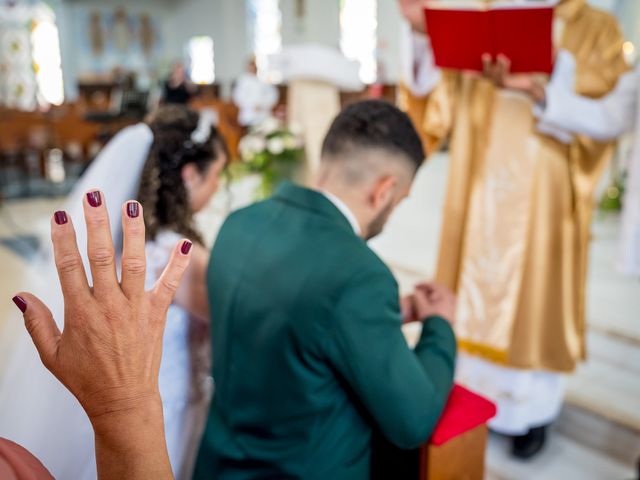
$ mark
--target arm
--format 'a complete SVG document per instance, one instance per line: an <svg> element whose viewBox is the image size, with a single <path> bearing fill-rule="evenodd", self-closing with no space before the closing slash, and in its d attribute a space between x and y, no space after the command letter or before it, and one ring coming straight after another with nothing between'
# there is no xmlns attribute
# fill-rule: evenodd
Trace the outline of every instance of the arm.
<svg viewBox="0 0 640 480"><path fill-rule="evenodd" d="M410 90L411 94L420 97L426 96L434 90L441 78L441 71L435 64L434 56L429 38L426 34L411 30L407 27L403 29L402 56L402 80L405 86Z"/></svg>
<svg viewBox="0 0 640 480"><path fill-rule="evenodd" d="M145 292L145 237L143 215L129 218L125 204L122 209L124 239L121 284L116 276L115 257L106 208L100 193L92 192L90 205L86 196L84 202L84 213L87 226L88 254L93 280L93 289L89 286L77 246L74 228L66 214L58 211L51 223L54 254L65 305L64 329L61 333L48 308L33 295L24 292L12 299L24 315L25 325L45 366L78 400L87 414L94 428L98 476L102 479L173 479L165 442L162 407L158 386L158 378L166 313L189 261L189 252L182 248L187 241L183 240L174 247L170 262L151 291Z"/></svg>
<svg viewBox="0 0 640 480"><path fill-rule="evenodd" d="M387 439L400 448L415 448L427 440L439 417L450 392L453 380L456 344L452 329L444 319L435 316L425 319L421 338L414 351L409 349L400 328L402 320L399 310L397 288L392 276L387 273L359 275L345 288L345 292L337 305L337 320L327 332L331 339L331 361L338 372L343 376Z"/></svg>
<svg viewBox="0 0 640 480"><path fill-rule="evenodd" d="M178 289L174 298L174 302L189 313L192 316L203 322L209 323L209 308L208 295L206 283L206 272L208 267L209 257L209 251L204 247L195 243L192 247L190 264L184 274L183 279Z"/></svg>
<svg viewBox="0 0 640 480"><path fill-rule="evenodd" d="M545 106L539 110L539 121L543 124L550 125L567 131L573 134L582 134L600 141L604 141L613 139L632 129L638 105L638 98L640 83L640 70L623 75L610 93L599 99L593 99L576 94L572 89L575 82L575 62L568 52L562 52L558 59L558 69L545 91Z"/></svg>

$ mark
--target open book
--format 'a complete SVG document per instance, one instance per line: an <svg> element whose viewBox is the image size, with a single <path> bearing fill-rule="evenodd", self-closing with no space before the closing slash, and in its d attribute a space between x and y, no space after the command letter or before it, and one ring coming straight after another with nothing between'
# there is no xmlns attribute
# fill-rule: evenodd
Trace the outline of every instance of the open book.
<svg viewBox="0 0 640 480"><path fill-rule="evenodd" d="M548 73L552 72L553 56L552 31L553 27L553 7L556 2L543 0L531 1L514 0L489 2L481 1L428 1L425 11L427 33L430 38L436 65L442 68L461 70L482 71L482 55L489 52L495 61L497 54L503 54L511 60L511 71L515 73Z"/></svg>

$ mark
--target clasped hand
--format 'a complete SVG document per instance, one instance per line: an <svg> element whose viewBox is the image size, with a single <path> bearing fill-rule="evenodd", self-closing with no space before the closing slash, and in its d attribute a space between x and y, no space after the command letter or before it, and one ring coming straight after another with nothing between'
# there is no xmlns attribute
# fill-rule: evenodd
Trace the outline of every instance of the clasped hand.
<svg viewBox="0 0 640 480"><path fill-rule="evenodd" d="M413 293L401 299L401 307L404 323L418 321L422 321L429 317L436 316L443 318L452 324L455 322L455 314L456 296L447 288L441 285L431 282L424 282L416 286Z"/></svg>

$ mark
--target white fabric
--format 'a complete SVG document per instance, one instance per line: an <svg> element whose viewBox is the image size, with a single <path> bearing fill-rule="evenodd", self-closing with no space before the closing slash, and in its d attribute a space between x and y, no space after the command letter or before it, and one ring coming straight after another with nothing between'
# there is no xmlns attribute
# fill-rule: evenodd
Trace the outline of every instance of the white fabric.
<svg viewBox="0 0 640 480"><path fill-rule="evenodd" d="M555 129L566 131L569 135L582 134L601 141L610 140L635 129L635 137L630 160L622 217L617 264L618 270L624 274L640 276L640 68L621 77L616 86L608 95L599 99L591 99L577 95L573 89L575 77L575 59L567 52L560 52L558 59L558 74L553 77L546 90L546 108L539 107L537 113L541 121Z"/></svg>
<svg viewBox="0 0 640 480"><path fill-rule="evenodd" d="M212 389L212 381L209 375L210 357L210 346L208 329L196 320L192 320L188 312L176 305L171 305L168 311L163 341L163 352L159 377L159 385L163 406L165 433L171 466L177 480L191 478L193 468L200 439L206 421L207 411ZM174 232L165 231L158 234L154 242L148 242L146 246L147 260L146 288L150 289L163 271L168 262L173 249L182 236Z"/></svg>
<svg viewBox="0 0 640 480"><path fill-rule="evenodd" d="M301 44L284 47L281 52L269 56L267 68L276 75L280 74L285 82L290 82L294 80L307 80L325 82L345 91L359 91L365 88L359 77L359 63L348 59L336 49L316 44Z"/></svg>
<svg viewBox="0 0 640 480"><path fill-rule="evenodd" d="M261 80L254 74L246 73L238 78L235 85L232 96L234 104L239 108L239 123L244 126L253 126L258 125L271 116L272 110L277 103L279 98L279 93L276 87Z"/></svg>
<svg viewBox="0 0 640 480"><path fill-rule="evenodd" d="M356 235L361 236L361 228L356 217L346 203L339 198L335 195L327 191L322 191L321 193L344 215L350 224Z"/></svg>
<svg viewBox="0 0 640 480"><path fill-rule="evenodd" d="M96 479L96 474L92 428L83 410L75 399L42 365L28 335L22 328L19 335L12 339L14 350L0 384L0 436L8 438L21 444L42 461L57 479ZM82 199L86 190L98 188L105 192L106 203L111 213L111 228L115 238L121 237L120 205L128 199L135 197L141 171L148 154L152 139L151 130L145 125L137 125L123 130L106 146L74 188L67 200L65 209L75 224L79 248L86 266L86 238L82 210ZM53 264L51 244L47 237L44 242L37 270L41 274L27 288L37 294L50 308L61 329L63 321L63 303L56 272Z"/></svg>
<svg viewBox="0 0 640 480"><path fill-rule="evenodd" d="M565 378L562 374L542 371L514 369L500 366L491 362L460 352L458 356L456 368L456 381L493 401L497 406L497 415L488 424L492 430L507 435L523 435L531 428L550 424L556 419L560 411L563 400Z"/></svg>
<svg viewBox="0 0 640 480"><path fill-rule="evenodd" d="M414 95L420 97L427 95L432 91L441 79L441 72L439 68L435 66L435 61L434 56L428 36L411 30L409 24L405 22L402 29L402 49L401 53L402 69L402 78L403 82L412 93Z"/></svg>

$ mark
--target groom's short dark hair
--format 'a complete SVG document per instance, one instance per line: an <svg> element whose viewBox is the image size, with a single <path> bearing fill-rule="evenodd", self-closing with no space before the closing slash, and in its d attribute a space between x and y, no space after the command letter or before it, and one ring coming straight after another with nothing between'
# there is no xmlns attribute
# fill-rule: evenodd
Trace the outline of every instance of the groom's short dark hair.
<svg viewBox="0 0 640 480"><path fill-rule="evenodd" d="M356 149L379 149L386 150L391 153L400 154L408 160L416 171L423 162L425 157L422 142L409 117L403 112L388 102L379 100L366 100L351 104L342 111L334 120L324 140L322 148L322 159L341 158L345 159Z"/></svg>

